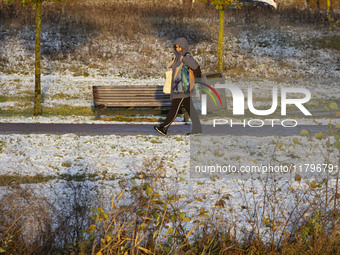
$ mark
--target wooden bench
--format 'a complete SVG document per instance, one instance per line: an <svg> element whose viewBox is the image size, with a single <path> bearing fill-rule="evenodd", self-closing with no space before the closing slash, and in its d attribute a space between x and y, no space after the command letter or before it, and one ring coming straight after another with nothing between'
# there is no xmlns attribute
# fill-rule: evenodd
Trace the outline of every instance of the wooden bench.
<svg viewBox="0 0 340 255"><path fill-rule="evenodd" d="M130 115L141 114L167 114L170 108L171 102L169 94L164 94L163 90L163 86L159 85L118 85L116 86L93 86L93 96L96 119L99 119L104 112L111 115L120 114L126 114ZM185 121L188 121L188 116L184 109L181 110L184 115Z"/></svg>

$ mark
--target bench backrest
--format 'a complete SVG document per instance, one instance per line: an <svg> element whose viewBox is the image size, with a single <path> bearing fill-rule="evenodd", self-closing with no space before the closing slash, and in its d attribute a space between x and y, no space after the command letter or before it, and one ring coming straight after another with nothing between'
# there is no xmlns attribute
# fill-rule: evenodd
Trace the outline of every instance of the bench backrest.
<svg viewBox="0 0 340 255"><path fill-rule="evenodd" d="M96 107L100 106L113 107L167 107L171 105L170 95L163 92L163 86L159 85L131 85L123 86L117 85L119 86L93 86L93 92L94 106Z"/></svg>

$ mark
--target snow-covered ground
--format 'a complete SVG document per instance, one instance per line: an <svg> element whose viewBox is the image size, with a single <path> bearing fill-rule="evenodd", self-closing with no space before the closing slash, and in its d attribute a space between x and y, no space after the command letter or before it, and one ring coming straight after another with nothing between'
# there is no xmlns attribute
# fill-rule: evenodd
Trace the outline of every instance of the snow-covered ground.
<svg viewBox="0 0 340 255"><path fill-rule="evenodd" d="M165 137L156 134L148 136L78 136L73 134L61 135L0 135L0 175L25 175L32 176L40 174L54 177L48 183L34 184L43 191L48 186L52 186L58 193L62 182L69 176L82 176L95 185L100 182L107 185L107 197L112 197L112 188L118 192L121 180L130 180L142 169L148 160L163 160L166 173L165 183L167 191L176 191L191 201L186 212L193 214L203 206L211 212L215 210L237 224L238 228L252 228L247 222L251 216L245 208L256 210L264 206L264 184L257 175L251 175L247 180L235 175L217 176L206 174L194 176L190 167L190 159L208 159L210 164L223 161L235 167L274 164L303 166L329 163L339 168L338 150L328 148L326 140L304 137L272 137L228 136L200 144L200 148L191 148L196 138L180 135ZM224 59L226 83L240 87L246 94L247 88L252 87L256 97L261 99L256 105L269 105L272 87L305 87L312 93L311 103L316 108L321 108L332 101L340 101L340 70L339 63L340 55L338 50L320 47L314 42L325 37L339 36L339 30L331 31L325 28L302 25L294 27L285 25L276 28L252 24L243 24L230 28L224 40L225 51ZM63 37L55 31L44 32L42 36L43 50L56 53L55 59L43 55L42 66L42 83L43 107L93 107L92 85L162 85L164 81L163 74L172 55L171 41L150 35L141 38L136 35L136 40L125 40L119 37L99 35L95 37L77 35L69 43L74 46L78 41L83 42L72 51L58 55ZM104 124L108 122L95 119L91 116L63 116L39 117L11 115L13 109L25 111L34 107L31 98L34 93L34 52L33 27L26 27L10 31L0 25L0 122L73 123L87 123ZM289 193L293 190L304 192L310 188L310 181L320 183L325 175L308 176L308 172L303 175L303 182L294 180L295 173L287 174L277 182L281 190L273 203L284 208L277 216L268 212L263 215L280 220L285 212L292 210L295 193ZM201 65L204 72L212 71L216 65L217 43L203 41L191 46L192 53ZM300 118L299 124L330 123L339 124L339 115L334 118ZM223 195L227 196L225 208L215 208L215 204ZM330 178L328 192L334 194L335 180ZM322 183L312 190L323 194L326 185ZM330 137L328 145L333 146L334 137ZM128 122L118 122L124 125ZM268 175L262 174L263 179ZM260 230L266 232L265 227Z"/></svg>
<svg viewBox="0 0 340 255"><path fill-rule="evenodd" d="M273 87L305 87L313 94L310 103L315 107L321 108L331 101L338 101L340 94L339 82L340 76L340 51L327 45L339 37L339 28L331 30L325 25L305 24L291 24L278 15L273 15L269 20L256 22L237 21L234 16L227 20L224 42L224 62L226 83L240 87L246 95L247 88L253 88L255 98L259 98L255 105L270 105L271 101L269 96ZM158 33L142 34L137 33L128 37L103 33L85 33L80 30L73 34L61 35L62 27L49 24L42 32L42 83L43 107L85 107L89 109L92 105L92 85L163 85L167 65L172 57L172 41L164 34L174 32L165 26ZM34 26L25 26L13 28L0 24L0 38L1 42L0 55L0 121L17 121L17 118L2 118L1 113L31 109L33 105L31 97L34 93ZM201 17L191 20L186 18L180 21L193 29L192 35L188 34L189 42L191 37L196 38L199 31L195 26L201 26L202 31L201 39L192 44L190 50L201 66L204 73L216 70L217 39L212 34L216 30L218 22L212 18ZM175 18L143 17L146 22L177 24ZM24 122L25 118L19 117ZM75 117L74 121L80 118Z"/></svg>
<svg viewBox="0 0 340 255"><path fill-rule="evenodd" d="M1 147L1 163L0 174L33 175L37 174L48 175L54 175L67 174L74 175L78 173L91 174L100 174L105 172L119 176L125 176L132 175L135 168L142 165L144 160L156 157L157 159L164 158L168 175L173 176L176 172L186 170L181 174L188 177L189 173L189 164L190 152L192 158L201 161L209 158L209 163L224 161L236 166L245 165L264 164L269 164L274 156L276 164L324 164L327 158L331 164L336 165L337 151L327 152L326 143L315 138L311 139L304 137L275 137L227 136L206 137L204 136L190 137L180 135L164 137L156 134L147 136L118 136L114 135L104 136L78 136L73 134L65 135L35 135L0 135ZM280 148L275 151L277 142L281 143ZM199 148L190 148L190 142L193 147L200 144ZM334 144L334 138L330 137L330 142Z"/></svg>
<svg viewBox="0 0 340 255"><path fill-rule="evenodd" d="M260 215L250 215L250 211L266 209L263 215L283 224L282 215L290 212L295 206L296 193L313 199L314 192L324 192L325 185L322 181L327 175L323 170L326 163L333 166L329 173L328 193L334 194L336 183L336 172L339 160L337 150L327 150L327 141L304 137L254 137L246 136L204 137L198 136L190 137L181 135L165 137L157 135L145 136L98 136L56 135L47 134L45 135L0 135L0 174L17 176L24 175L34 176L39 174L53 178L45 183L35 184L39 188L36 192L46 196L59 197L68 192L63 188L65 180L80 177L90 185L99 187L106 200L121 192L123 181L130 181L144 171L155 174L156 169L147 169L148 161L163 162L165 171L161 184L164 194L175 192L184 197L183 201L186 206L182 208L188 216L197 214L203 206L206 210L234 223L237 229L245 228L251 232L252 226L248 223L249 217L260 217ZM248 173L242 178L236 174L196 173L193 167L190 171L190 159L208 164L228 164L237 168L260 165L285 166L296 165L296 172L270 174L266 173ZM274 200L263 205L265 195L271 194L273 186L280 188L273 195ZM269 230L264 222L258 229L265 237ZM273 214L265 207L270 205L278 208L277 213ZM308 208L309 203L307 199L299 204L299 208ZM308 192L312 181L318 186ZM295 179L297 172L303 177L301 181ZM311 211L307 210L303 217L308 217ZM317 170L316 165L322 165L322 171ZM217 201L223 205L216 208ZM334 138L330 138L330 143L334 144ZM303 170L298 169L302 164ZM195 144L201 146L193 148Z"/></svg>
<svg viewBox="0 0 340 255"><path fill-rule="evenodd" d="M92 86L99 85L161 85L165 82L163 78L145 79L139 79L115 77L75 77L71 75L47 75L42 77L42 93L43 99L42 106L50 108L57 107L84 107L90 110L93 105ZM231 85L239 87L247 97L247 93L248 88L253 88L254 104L255 107L263 106L270 107L272 103L272 88L277 87L280 94L280 88L287 87L307 88L311 93L311 100L309 101L313 106L311 110L328 106L329 102L336 101L340 98L340 91L337 79L310 79L293 79L255 78L251 79L247 78L226 78L225 83ZM0 77L0 89L2 98L0 98L0 122L41 122L96 123L102 123L104 122L94 120L93 116L52 116L48 118L44 117L18 116L8 116L7 111L12 111L14 108L16 111L33 109L33 103L31 99L34 90L33 85L35 79L31 76L27 76L18 74L8 75L2 74ZM229 109L232 109L232 102L231 95L228 91L227 96L227 102ZM316 117L306 118L302 122L313 124ZM319 119L316 123L323 123L328 124L330 119Z"/></svg>

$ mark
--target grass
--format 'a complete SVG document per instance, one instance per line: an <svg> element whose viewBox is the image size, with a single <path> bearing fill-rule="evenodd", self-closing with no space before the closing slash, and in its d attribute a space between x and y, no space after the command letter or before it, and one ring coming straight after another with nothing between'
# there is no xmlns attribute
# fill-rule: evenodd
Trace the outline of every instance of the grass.
<svg viewBox="0 0 340 255"><path fill-rule="evenodd" d="M33 184L46 183L52 180L77 181L75 182L92 181L103 180L110 181L114 180L118 177L114 174L110 174L106 173L101 174L97 173L88 173L90 174L82 173L73 175L69 174L51 175L35 174L37 175L20 175L6 174L0 175L0 186L8 186L18 184Z"/></svg>
<svg viewBox="0 0 340 255"><path fill-rule="evenodd" d="M0 175L0 186L6 186L14 184L34 184L47 182L56 178L55 176L47 175L37 174L32 176L18 175Z"/></svg>
<svg viewBox="0 0 340 255"><path fill-rule="evenodd" d="M8 109L0 111L0 116L32 116L33 112L33 107L31 101L34 98L30 96L18 97L12 97L0 96L0 102L10 102L12 101L17 102L17 106L10 106ZM47 117L60 116L94 116L94 109L90 107L63 105L58 105L54 107L43 107L43 116ZM147 117L136 117L127 113L126 115L120 115L122 114L112 116L100 117L99 120L107 121L136 122L156 122L163 121L165 118ZM307 109L312 112L315 110L325 109L322 107L335 100L314 99L313 101L304 104ZM269 116L265 116L263 117L254 115L247 110L246 109L244 117L248 118L250 117L259 119L268 117L273 118L281 117L280 112L280 106L274 113ZM271 105L271 99L265 98L259 98L255 97L254 102L260 101L266 103L260 107L256 107L256 109L268 109ZM232 116L232 107L230 104L228 114L224 111L217 112L213 114L212 113L208 114L209 116L224 117ZM298 111L296 107L288 105L287 110L288 113L293 113ZM69 97L65 94L58 94L57 97L71 99L76 99L76 97ZM328 116L328 112L324 110L325 114ZM340 102L336 101L339 105Z"/></svg>
<svg viewBox="0 0 340 255"><path fill-rule="evenodd" d="M158 122L163 120L165 119L159 119L155 117L137 117L133 116L115 115L117 116L109 117L111 116L104 117L100 117L99 120L108 121L113 121L130 122Z"/></svg>
<svg viewBox="0 0 340 255"><path fill-rule="evenodd" d="M247 181L239 186L239 193L244 195L240 200L245 226L239 227L237 218L228 218L228 212L236 211L237 203L215 190L212 197L204 195L198 205L180 196L177 189L167 187L162 162L153 159L143 164L134 183L127 179L120 178L118 193L106 205L100 201L106 194L97 193L87 186L90 180L94 182L100 179L115 180L115 175L100 178L100 173L52 176L26 176L4 175L0 176L0 185L8 188L1 198L0 216L0 248L11 254L37 254L58 253L75 254L99 252L106 254L208 254L337 254L340 250L338 230L339 222L339 194L335 188L327 189L328 181L322 184L322 190L316 190L305 180L281 187L263 179L262 186L257 190L253 189L254 196L249 197L245 195L252 183ZM123 2L104 5L97 1L98 7L87 9L75 0L71 6L61 4L45 6L47 10L45 14L46 26L61 24L61 33L66 37L75 31L90 35L93 31L115 35L123 33L126 38L132 38L139 32L147 34L160 32L162 21L174 26L164 33L171 39L176 35L176 31L186 31L187 24L195 26L189 31L192 41L198 40L201 30L197 27L202 26L206 41L209 36L214 35L215 27L208 28L204 21L197 22L191 17L199 15L216 18L216 10L206 11L198 8L191 13L172 6L154 5L150 0L143 6ZM45 116L67 116L76 115L93 116L93 109L89 107L58 106L51 108L43 108ZM26 24L33 25L33 9L11 9L15 22L8 16L1 16L4 26L9 24L15 28ZM51 190L52 194L58 194L61 190L66 191L64 197L60 195L55 201L43 195L37 195L38 185L17 185L44 183L54 179L65 181L61 189ZM338 49L338 36L320 38L318 45L325 48ZM0 96L0 102L16 101L29 107L32 101L31 97L12 97ZM295 20L308 23L313 17L302 16L303 12L283 13L282 20L288 19L292 15ZM1 114L7 115L23 114L32 115L32 109L16 106ZM136 118L122 115L103 119L109 121L136 121ZM77 51L75 47L64 44L61 53L68 52L75 57ZM71 71L75 75L89 76L85 71L78 70L76 65ZM93 56L101 58L95 47L91 55L80 56L85 60ZM280 198L290 193L294 199L285 204ZM123 149L121 157L126 156L137 155L132 150ZM240 65L229 72L237 72L236 76L242 75L244 71ZM211 214L207 211L206 203L216 202ZM56 95L58 99L72 99L67 95L63 93ZM150 144L159 144L160 140L147 137ZM186 205L192 208L191 215L183 209ZM72 166L72 162L64 162L63 167L67 168ZM297 189L305 184L309 187L305 191ZM198 181L199 188L204 189L204 182ZM214 62L212 61L207 68L212 71ZM171 21L171 15L175 15L176 22ZM144 50L152 55L152 48ZM176 138L176 142L182 142L183 138ZM111 15L117 22L111 23ZM50 58L59 52L51 52ZM150 119L137 118L142 122ZM0 152L5 145L0 143ZM264 158L260 151L257 156ZM157 15L166 19L157 19ZM317 25L321 21L313 20ZM307 104L307 108L315 106ZM117 192L110 190L110 194Z"/></svg>
<svg viewBox="0 0 340 255"><path fill-rule="evenodd" d="M3 152L3 148L6 146L6 142L0 140L0 153L2 153Z"/></svg>
<svg viewBox="0 0 340 255"><path fill-rule="evenodd" d="M211 71L216 69L216 59L210 55L215 55L216 37L218 29L218 13L215 8L196 2L194 9L182 8L177 2L171 1L156 3L152 1L134 2L127 3L120 1L108 2L104 4L99 1L84 4L82 1L68 1L60 3L46 4L44 8L44 26L47 31L54 31L61 34L63 39L61 46L56 48L48 49L42 55L49 61L57 60L63 63L49 67L50 73L62 73L69 72L76 76L90 77L92 73L88 69L99 71L103 76L113 74L108 72L108 66L116 69L114 73L122 72L126 76L139 78L161 76L155 66L165 66L169 55L163 44L181 35L187 35L196 50L194 55L201 56L205 71ZM226 27L231 31L233 36L238 31L243 31L252 24L263 27L275 28L279 25L314 24L323 25L322 13L314 16L298 8L293 9L283 8L282 2L279 11L270 14L251 12L245 10L235 11L228 10L226 14ZM30 8L21 8L15 5L9 7L5 5L2 9L2 20L4 28L10 31L10 36L15 37L23 26L28 26L33 32L35 11ZM244 72L242 63L249 61L246 54L242 53L244 59L227 62L225 72L230 76L234 77L252 75L261 75L261 73ZM116 40L112 44L119 44L122 40L116 39L122 37L127 42L131 42L129 47L123 51L118 47L110 46L106 47L93 41L105 40L112 41L112 37ZM281 47L294 42L291 38L279 36L285 40L281 42L266 41L258 43L263 46L274 43ZM2 67L8 71L20 72L27 68L30 72L33 67L14 65L7 65ZM224 42L227 50L226 57L241 54L232 47L228 47L229 42ZM126 55L129 60L131 55L138 60L127 63L123 60ZM275 70L267 74L273 77L278 74ZM337 42L331 42L332 48L337 48ZM160 62L156 64L152 63L155 58ZM149 45L155 45L156 51ZM148 43L139 43L141 41L147 41ZM205 47L211 44L215 47ZM327 43L322 47L329 47ZM200 47L201 42L206 43ZM340 18L335 14L335 19ZM276 67L280 70L280 64ZM138 37L138 42L134 43Z"/></svg>
<svg viewBox="0 0 340 255"><path fill-rule="evenodd" d="M0 95L0 101L1 103L8 102L12 102L10 101L24 103L30 102L33 102L34 96L32 95L13 96L8 96Z"/></svg>
<svg viewBox="0 0 340 255"><path fill-rule="evenodd" d="M93 116L93 109L92 107L78 106L60 105L61 106L49 107L43 107L43 114L46 116L73 116L71 115L80 116Z"/></svg>
<svg viewBox="0 0 340 255"><path fill-rule="evenodd" d="M340 35L334 35L332 36L327 36L317 39L316 42L319 47L325 49L332 49L340 51Z"/></svg>
<svg viewBox="0 0 340 255"><path fill-rule="evenodd" d="M0 220L0 227L4 230L0 236L0 247L7 252L22 251L21 254L41 254L38 249L54 253L83 253L118 254L122 252L129 254L141 251L147 254L256 254L337 254L340 250L340 245L337 232L340 216L337 212L340 207L331 200L332 192L326 180L317 188L303 179L296 179L293 184L288 182L280 185L265 178L257 180L239 181L239 189L242 199L239 205L233 202L236 195L226 194L217 190L212 195L206 194L188 199L178 193L178 190L169 189L167 182L168 178L164 178L165 169L162 160L151 159L144 162L144 167L138 171L133 179L129 182L121 180L119 189L107 203L88 204L101 196L88 198L90 188L84 185L85 175L62 177L68 184L63 188L70 191L65 198L60 197L61 203L70 202L66 213L57 209L43 197L36 197L35 193L27 186L19 189L10 183L11 192L4 197L4 206L0 210L3 216ZM54 225L47 234L43 228L34 228L30 234L31 241L49 235L54 237L53 246L48 240L39 242L38 246L27 243L20 237L25 235L25 229L20 226L27 226L38 220L44 227ZM238 205L242 210L243 220L247 228L238 229L238 220L228 217L235 214ZM188 212L183 208L192 203L201 205ZM211 214L205 206L207 200L214 204ZM197 181L198 188L203 189L205 182ZM57 216L52 222L49 209ZM252 182L261 182L261 186L253 186ZM70 227L74 222L78 223L76 227ZM182 180L175 177L179 185ZM211 182L219 180L212 177ZM287 200L287 196L291 196L292 200ZM304 182L309 185L304 188ZM253 194L248 197L246 193Z"/></svg>
<svg viewBox="0 0 340 255"><path fill-rule="evenodd" d="M29 115L33 114L33 103L34 97L33 93L27 92L20 96L10 96L0 95L0 103L5 103L14 102L16 106L7 106L5 111L0 109L0 114L4 116L20 115ZM43 114L46 116L65 116L78 115L89 116L94 115L92 107L87 107L67 105L58 105L53 107L43 107ZM55 95L47 95L44 100L44 101L48 102L49 98L57 99L62 100L82 100L78 97L68 95L64 93L59 93Z"/></svg>
<svg viewBox="0 0 340 255"><path fill-rule="evenodd" d="M58 176L58 180L59 179L67 181L74 181L78 182L89 181L94 181L98 179L99 175L100 174L95 173L87 174L78 174L78 173L74 175L68 174L62 174Z"/></svg>
<svg viewBox="0 0 340 255"><path fill-rule="evenodd" d="M17 252L21 254L43 254L48 248L50 254L92 253L115 254L122 252L130 254L140 251L156 254L281 254L337 254L340 250L340 245L337 231L340 221L338 193L338 185L331 180L312 180L307 177L283 180L267 175L258 179L254 178L235 180L236 188L228 185L205 186L222 180L218 178L192 180L189 192L183 192L185 179L178 177L187 176L187 171L175 176L168 176L168 159L150 158L135 165L135 177L111 176L106 171L88 174L81 172L75 175L63 174L54 178L58 181L57 186L49 185L21 185L29 182L25 179L7 182L0 209L0 247L10 254ZM251 155L269 146L274 149L260 158L266 157L276 162L280 155L295 154L302 149L308 151L308 146L303 147L302 138L297 141L284 140L280 146L278 140L269 144L259 143L255 146L251 145ZM332 143L328 143L326 138L319 143L308 144L323 154L322 158L334 160L330 155L336 155ZM141 156L129 147L116 148L131 160ZM141 140L147 139L152 144L164 139L160 137L140 136ZM120 137L117 142L111 142L108 146L120 144ZM179 166L175 158L173 164L182 170L183 166ZM170 138L182 144L184 139ZM68 163L63 166L68 167L73 165L71 161L63 161ZM34 178L44 183L44 179L39 176ZM79 154L77 159L84 160L84 155ZM202 151L206 151L205 145L201 147ZM114 183L105 181L114 179ZM28 236L31 242L25 242ZM54 237L52 243L48 237ZM35 229L30 226L40 226Z"/></svg>
<svg viewBox="0 0 340 255"><path fill-rule="evenodd" d="M70 95L63 93L56 93L58 94L50 95L46 95L45 98L46 101L50 99L67 100L80 100L82 99L78 96Z"/></svg>
<svg viewBox="0 0 340 255"><path fill-rule="evenodd" d="M43 116L45 117L62 116L94 116L93 108L91 107L80 106L58 105L60 106L50 107L43 107ZM8 117L17 116L33 116L33 103L27 103L26 107L22 108L21 105L8 107L6 110L2 110L2 112L0 108L0 116Z"/></svg>

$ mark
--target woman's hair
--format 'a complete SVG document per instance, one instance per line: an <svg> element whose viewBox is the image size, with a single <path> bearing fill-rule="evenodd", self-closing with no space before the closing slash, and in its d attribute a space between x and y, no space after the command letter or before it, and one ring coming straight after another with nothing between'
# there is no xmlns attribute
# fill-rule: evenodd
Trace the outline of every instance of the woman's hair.
<svg viewBox="0 0 340 255"><path fill-rule="evenodd" d="M174 44L173 47L176 52L176 44ZM178 46L182 48L182 52L183 51L183 47L180 46Z"/></svg>

